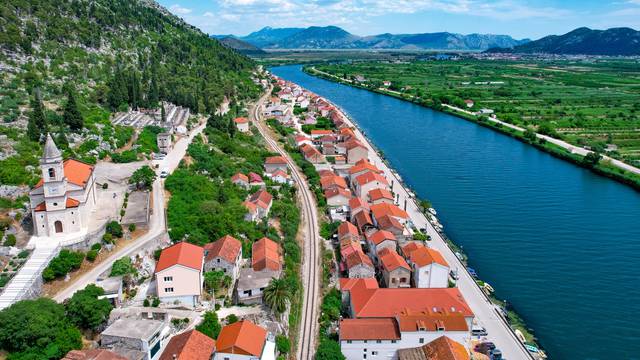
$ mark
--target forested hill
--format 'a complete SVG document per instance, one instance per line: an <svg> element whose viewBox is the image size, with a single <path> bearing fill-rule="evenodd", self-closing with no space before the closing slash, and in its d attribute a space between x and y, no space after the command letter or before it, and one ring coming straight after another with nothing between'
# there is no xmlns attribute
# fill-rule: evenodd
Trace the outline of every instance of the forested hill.
<svg viewBox="0 0 640 360"><path fill-rule="evenodd" d="M88 104L100 104L113 110L129 105L135 107L155 107L159 100L166 100L202 113L213 112L225 97L249 96L257 91L249 77L254 64L250 59L226 47L173 15L151 0L67 0L63 1L41 0L3 0L0 4L0 60L2 101L0 111L3 122L10 122L22 117L35 93L41 94L42 100L60 105L64 89L69 87L78 92L82 102Z"/></svg>

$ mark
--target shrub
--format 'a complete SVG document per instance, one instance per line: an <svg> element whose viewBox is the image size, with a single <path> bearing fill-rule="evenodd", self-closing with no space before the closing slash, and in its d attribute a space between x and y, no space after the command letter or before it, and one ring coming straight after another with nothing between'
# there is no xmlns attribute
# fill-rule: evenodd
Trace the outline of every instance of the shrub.
<svg viewBox="0 0 640 360"><path fill-rule="evenodd" d="M100 243L96 243L92 245L91 249L94 250L98 251L101 250L102 246Z"/></svg>
<svg viewBox="0 0 640 360"><path fill-rule="evenodd" d="M113 236L109 233L105 233L102 238L102 241L105 243L112 243L113 241Z"/></svg>
<svg viewBox="0 0 640 360"><path fill-rule="evenodd" d="M18 258L23 259L28 257L29 255L29 251L27 250L23 250L18 254Z"/></svg>
<svg viewBox="0 0 640 360"><path fill-rule="evenodd" d="M123 230L121 225L116 221L112 221L107 224L106 231L106 233L110 233L113 237L117 238L121 238L123 235Z"/></svg>
<svg viewBox="0 0 640 360"><path fill-rule="evenodd" d="M93 284L89 284L85 288L74 293L65 306L68 319L77 326L86 330L96 330L107 321L110 313L113 307L108 299L99 299L99 296L104 295L104 289Z"/></svg>
<svg viewBox="0 0 640 360"><path fill-rule="evenodd" d="M196 330L197 330L208 336L213 339L217 339L218 336L221 330L221 326L219 322L218 317L216 313L212 311L207 311L204 315L203 321L198 325L196 326Z"/></svg>
<svg viewBox="0 0 640 360"><path fill-rule="evenodd" d="M88 261L93 262L94 262L98 255L98 252L99 251L91 249L93 250L88 251L86 257Z"/></svg>
<svg viewBox="0 0 640 360"><path fill-rule="evenodd" d="M113 263L111 271L110 276L119 276L132 274L136 274L136 270L133 265L129 257L124 257L117 260Z"/></svg>
<svg viewBox="0 0 640 360"><path fill-rule="evenodd" d="M102 189L104 190L108 189L108 182L107 184L106 182L102 184Z"/></svg>
<svg viewBox="0 0 640 360"><path fill-rule="evenodd" d="M148 298L145 298L143 302L143 306L145 307L149 307L150 306L150 302Z"/></svg>
<svg viewBox="0 0 640 360"><path fill-rule="evenodd" d="M158 307L160 304L160 299L158 297L154 297L152 303L152 307Z"/></svg>
<svg viewBox="0 0 640 360"><path fill-rule="evenodd" d="M84 260L84 254L81 252L74 252L67 249L61 250L59 255L54 258L45 269L42 276L45 281L51 281L57 278L63 277L71 271L79 268Z"/></svg>
<svg viewBox="0 0 640 360"><path fill-rule="evenodd" d="M227 324L231 324L235 323L239 320L237 316L235 314L231 314L227 316L226 321L227 319Z"/></svg>
<svg viewBox="0 0 640 360"><path fill-rule="evenodd" d="M17 241L16 236L13 234L8 234L4 243L4 246L15 246Z"/></svg>
<svg viewBox="0 0 640 360"><path fill-rule="evenodd" d="M129 224L128 228L129 232L134 232L136 229L136 225L132 223L133 224Z"/></svg>
<svg viewBox="0 0 640 360"><path fill-rule="evenodd" d="M291 345L289 338L283 335L277 335L276 338L276 345L277 349L280 354L286 354L290 351Z"/></svg>

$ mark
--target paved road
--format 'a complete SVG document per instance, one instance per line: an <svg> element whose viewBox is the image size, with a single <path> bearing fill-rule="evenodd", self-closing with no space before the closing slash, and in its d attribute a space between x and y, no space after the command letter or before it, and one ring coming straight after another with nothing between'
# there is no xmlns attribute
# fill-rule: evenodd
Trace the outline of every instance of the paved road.
<svg viewBox="0 0 640 360"><path fill-rule="evenodd" d="M260 106L269 95L269 90L258 102L251 111L251 120L272 149L284 157L287 161L294 180L297 184L298 191L302 205L303 220L305 224L305 239L303 249L304 255L302 268L303 303L302 308L300 333L298 338L297 359L313 359L315 355L315 342L317 330L317 325L320 291L319 287L320 263L319 257L320 247L317 207L313 196L306 180L300 173L295 164L289 156L271 136L260 116Z"/></svg>
<svg viewBox="0 0 640 360"><path fill-rule="evenodd" d="M153 207L149 222L149 231L127 246L114 253L106 260L99 264L76 280L66 288L54 296L54 300L61 302L70 297L77 291L96 281L100 274L110 269L114 261L125 256L129 256L137 251L151 241L155 240L165 232L166 228L164 210L165 199L164 194L164 180L158 177L153 184ZM192 130L189 136L181 139L175 144L171 152L166 156L164 160L154 162L159 164L159 169L167 169L171 172L177 167L184 156L189 145L195 136L202 132L206 125L205 123Z"/></svg>

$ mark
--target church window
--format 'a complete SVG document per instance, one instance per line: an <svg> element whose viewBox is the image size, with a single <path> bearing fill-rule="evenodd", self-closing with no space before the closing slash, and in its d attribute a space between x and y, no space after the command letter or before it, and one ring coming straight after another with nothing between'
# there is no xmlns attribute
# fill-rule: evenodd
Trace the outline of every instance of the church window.
<svg viewBox="0 0 640 360"><path fill-rule="evenodd" d="M49 176L51 179L55 178L55 169L53 168L49 168L48 170Z"/></svg>
<svg viewBox="0 0 640 360"><path fill-rule="evenodd" d="M56 206L59 204L56 202L54 202L53 205Z"/></svg>

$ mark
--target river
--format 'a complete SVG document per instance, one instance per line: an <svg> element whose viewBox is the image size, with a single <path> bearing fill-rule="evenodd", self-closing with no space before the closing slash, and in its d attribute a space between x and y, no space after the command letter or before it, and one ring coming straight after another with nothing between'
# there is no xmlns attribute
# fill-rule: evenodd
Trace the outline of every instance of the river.
<svg viewBox="0 0 640 360"><path fill-rule="evenodd" d="M498 296L507 299L534 331L551 359L640 359L640 329L633 314L640 314L640 192L554 157L507 136L462 119L390 97L320 79L303 73L299 65L271 68L272 72L328 99L343 109L367 135L419 197L431 200L449 237L463 248L480 277L495 288Z"/></svg>

